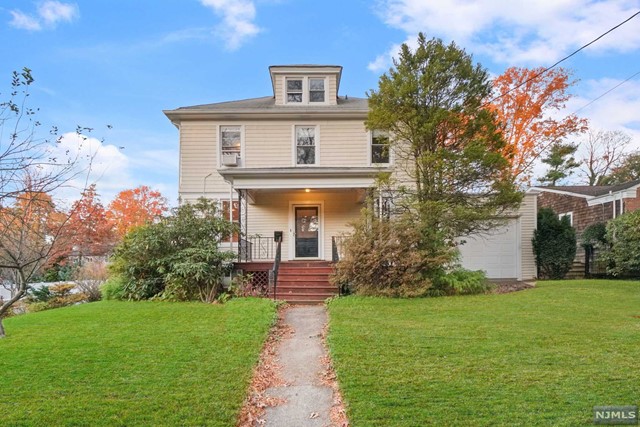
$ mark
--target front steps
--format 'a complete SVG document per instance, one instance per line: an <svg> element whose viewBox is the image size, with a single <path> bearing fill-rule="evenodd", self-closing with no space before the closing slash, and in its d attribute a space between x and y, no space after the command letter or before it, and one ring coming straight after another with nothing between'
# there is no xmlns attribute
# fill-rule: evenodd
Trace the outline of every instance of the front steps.
<svg viewBox="0 0 640 427"><path fill-rule="evenodd" d="M333 270L331 263L324 261L290 261L281 263L279 270L275 296L277 300L282 300L292 304L318 304L323 302L328 298L338 295L338 291L337 287L330 284L329 277ZM274 298L273 289L269 291L269 297Z"/></svg>

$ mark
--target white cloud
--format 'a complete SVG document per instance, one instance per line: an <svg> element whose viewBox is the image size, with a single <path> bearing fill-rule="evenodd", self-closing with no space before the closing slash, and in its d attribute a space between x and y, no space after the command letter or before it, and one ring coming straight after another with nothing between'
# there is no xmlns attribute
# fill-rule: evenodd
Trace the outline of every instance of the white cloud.
<svg viewBox="0 0 640 427"><path fill-rule="evenodd" d="M595 130L619 130L631 135L633 139L631 144L634 149L640 149L640 119L637 114L640 109L640 82L636 80L628 81L589 105L589 103L622 82L621 80L608 78L584 81L581 85L585 87L581 96L573 97L567 106L568 111L578 111L578 115L589 119L591 128Z"/></svg>
<svg viewBox="0 0 640 427"><path fill-rule="evenodd" d="M59 22L71 22L79 16L79 10L77 5L70 3L65 3L54 0L47 0L39 3L35 15L27 14L19 10L11 10L12 19L9 24L16 28L32 31L39 31L45 29L52 29L56 27Z"/></svg>
<svg viewBox="0 0 640 427"><path fill-rule="evenodd" d="M414 0L385 0L380 3L377 11L382 20L391 27L403 30L412 40L420 30L428 37L437 36L447 41L452 40L472 52L485 54L499 62L524 65L545 63L549 64L592 40L610 28L637 12L639 4L637 0L536 0L524 2L509 0L493 0L489 2L470 2L466 0L442 0L436 1ZM636 18L603 38L589 48L589 52L626 52L640 48L640 31L637 26L640 18ZM379 57L369 65L378 71L382 65ZM386 57L395 53L393 47Z"/></svg>
<svg viewBox="0 0 640 427"><path fill-rule="evenodd" d="M10 21L10 25L16 28L31 31L38 31L42 29L41 25L37 19L22 12L17 10L10 11L12 16L12 20Z"/></svg>
<svg viewBox="0 0 640 427"><path fill-rule="evenodd" d="M44 23L50 26L55 26L60 21L72 22L79 14L77 5L69 3L64 3L53 0L49 0L40 4L38 8L38 14Z"/></svg>
<svg viewBox="0 0 640 427"><path fill-rule="evenodd" d="M229 50L237 50L244 42L258 34L261 30L254 22L256 15L256 9L253 1L247 0L200 0L203 5L213 9L216 13L222 17L222 23L216 31L221 38L226 42L226 45Z"/></svg>
<svg viewBox="0 0 640 427"><path fill-rule="evenodd" d="M61 135L58 143L50 149L49 155L60 161L69 158L75 159L78 173L62 188L56 192L56 197L68 202L77 199L81 191L92 183L96 183L103 202L107 202L123 189L131 187L130 162L129 158L116 146L104 143L96 138L72 132L68 132Z"/></svg>

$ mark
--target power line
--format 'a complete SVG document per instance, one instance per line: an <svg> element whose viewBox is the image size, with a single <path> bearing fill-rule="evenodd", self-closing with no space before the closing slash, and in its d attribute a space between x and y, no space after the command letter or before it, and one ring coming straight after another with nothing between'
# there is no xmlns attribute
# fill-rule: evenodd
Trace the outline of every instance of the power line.
<svg viewBox="0 0 640 427"><path fill-rule="evenodd" d="M582 110L595 102L605 96L611 92L640 74L640 70L634 74L618 84L600 95L583 106L574 111L572 114L574 114Z"/></svg>
<svg viewBox="0 0 640 427"><path fill-rule="evenodd" d="M531 81L534 80L560 64L596 42L605 36L618 28L637 16L640 15L640 10L623 21L608 30L596 38L581 47L570 54L559 60L557 62L541 71L520 84L504 93L493 98L482 105L485 106L517 89Z"/></svg>

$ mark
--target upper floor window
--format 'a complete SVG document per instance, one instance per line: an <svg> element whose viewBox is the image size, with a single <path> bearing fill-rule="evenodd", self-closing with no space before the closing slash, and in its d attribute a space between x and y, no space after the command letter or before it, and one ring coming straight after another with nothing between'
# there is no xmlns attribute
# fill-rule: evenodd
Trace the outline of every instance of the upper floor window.
<svg viewBox="0 0 640 427"><path fill-rule="evenodd" d="M309 78L309 102L325 102L325 80L322 78Z"/></svg>
<svg viewBox="0 0 640 427"><path fill-rule="evenodd" d="M382 131L377 130L373 130L371 133L371 164L390 164L390 150L389 137L387 133Z"/></svg>
<svg viewBox="0 0 640 427"><path fill-rule="evenodd" d="M312 165L316 164L316 130L315 126L295 126L295 133L296 155L296 165Z"/></svg>
<svg viewBox="0 0 640 427"><path fill-rule="evenodd" d="M287 91L287 103L303 103L303 79L286 79Z"/></svg>
<svg viewBox="0 0 640 427"><path fill-rule="evenodd" d="M299 103L303 104L316 103L325 103L326 99L326 81L324 77L297 77L295 78L287 78L285 82L286 86L286 95L285 93L286 103L294 104Z"/></svg>
<svg viewBox="0 0 640 427"><path fill-rule="evenodd" d="M235 165L241 157L242 145L242 130L241 126L220 126L220 136L222 160L223 165L232 165L235 161Z"/></svg>

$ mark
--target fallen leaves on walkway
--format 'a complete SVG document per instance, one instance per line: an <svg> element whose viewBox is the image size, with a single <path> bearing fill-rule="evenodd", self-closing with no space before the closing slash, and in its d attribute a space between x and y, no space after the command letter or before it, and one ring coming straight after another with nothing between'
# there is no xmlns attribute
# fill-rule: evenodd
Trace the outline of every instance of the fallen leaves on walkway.
<svg viewBox="0 0 640 427"><path fill-rule="evenodd" d="M279 341L293 333L292 328L284 323L284 313L287 307L282 307L278 313L278 320L269 335L263 349L257 366L254 372L252 381L249 388L248 395L244 403L240 413L237 425L239 427L250 427L263 426L265 422L263 417L267 407L272 407L277 406L285 402L283 399L265 396L264 392L269 388L286 385L281 376L281 367L278 362L276 349Z"/></svg>

